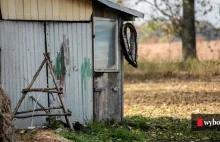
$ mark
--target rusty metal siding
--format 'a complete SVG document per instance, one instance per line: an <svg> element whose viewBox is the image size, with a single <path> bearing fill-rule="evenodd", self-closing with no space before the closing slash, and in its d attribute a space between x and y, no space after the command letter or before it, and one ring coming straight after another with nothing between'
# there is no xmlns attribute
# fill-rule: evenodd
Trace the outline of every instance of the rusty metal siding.
<svg viewBox="0 0 220 142"><path fill-rule="evenodd" d="M57 76L59 80L60 85L63 87L65 100L67 107L72 113L72 117L71 118L73 122L77 120L83 123L93 120L93 76L92 59L93 61L92 54L92 23L68 23L52 22L48 22L46 27L47 51L51 53L51 59L53 62L53 66ZM51 106L60 105L56 98L50 97ZM49 73L49 84L51 88L53 85L51 76ZM63 68L60 70L59 65Z"/></svg>
<svg viewBox="0 0 220 142"><path fill-rule="evenodd" d="M11 100L12 110L14 109L20 98L22 89L27 87L43 59L43 54L45 51L44 26L44 24L39 22L26 22L4 21L0 21L0 36L1 60L2 71L1 74L1 82L4 89L9 96ZM33 109L35 104L29 97L35 93L29 93L23 102L19 110L19 111L23 111L29 109ZM33 87L44 87L47 85L46 81L46 68L44 67L41 73L37 79ZM31 118L27 119L21 120L14 120L15 127L20 128L25 128L31 125ZM34 118L34 125L42 125L45 121L45 117ZM47 96L44 95L43 94L39 100L44 106L48 106ZM34 95L37 99L39 93Z"/></svg>

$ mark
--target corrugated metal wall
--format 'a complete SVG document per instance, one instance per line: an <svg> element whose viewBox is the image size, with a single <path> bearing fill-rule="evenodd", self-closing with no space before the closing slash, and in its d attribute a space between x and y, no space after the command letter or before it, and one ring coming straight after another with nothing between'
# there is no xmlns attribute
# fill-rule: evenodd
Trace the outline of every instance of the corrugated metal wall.
<svg viewBox="0 0 220 142"><path fill-rule="evenodd" d="M91 0L0 0L0 10L2 11L2 15L3 19L7 19L30 20L49 20L74 21L89 21L91 17L92 11L92 4Z"/></svg>
<svg viewBox="0 0 220 142"><path fill-rule="evenodd" d="M92 52L92 30L91 23L56 23L50 22L46 24L46 34L44 23L36 22L0 21L0 36L1 58L2 71L1 80L3 87L11 99L12 109L14 109L20 98L22 89L26 88L43 60L43 54L46 50L51 53L51 59L53 62L53 67L60 84L63 87L66 107L72 112L72 122L77 120L83 123L93 120L93 81ZM47 85L47 71L45 67L44 68L33 86L35 88L45 88ZM27 96L21 106L20 111L28 110L34 108L35 103ZM31 119L25 119L23 120L15 120L14 123L17 128L25 128L31 125ZM50 106L61 106L57 101L59 97L55 94L50 96ZM41 95L39 102L46 107L48 106L48 95ZM34 125L43 125L45 122L45 117L34 118ZM48 86L53 87L54 85L51 75L49 72L49 81ZM34 95L36 99L42 93L29 93L29 96ZM47 43L47 50L45 47L45 43Z"/></svg>
<svg viewBox="0 0 220 142"><path fill-rule="evenodd" d="M46 27L47 35L47 49L51 54L51 58L53 62L54 69L59 80L60 85L63 87L65 96L65 101L69 110L72 111L72 122L77 120L83 123L87 121L91 121L93 118L93 74L92 59L93 61L92 54L92 23L55 23L57 22L51 23L52 22L48 23ZM51 97L50 100L52 107L60 104L55 100L54 102L54 98ZM51 87L54 86L52 82L52 78L49 73L49 84Z"/></svg>
<svg viewBox="0 0 220 142"><path fill-rule="evenodd" d="M43 23L37 22L26 22L4 21L0 21L0 37L1 59L1 64L2 68L1 80L3 87L7 94L10 96L11 100L12 109L14 109L20 98L22 89L27 87L43 59L43 54L45 51L44 25ZM46 68L44 68L33 86L34 87L47 87L46 76ZM22 111L34 108L35 103L33 103L29 96L34 94L30 93L25 99L20 107L19 111ZM26 119L24 120L15 120L14 123L17 128L25 128L31 125L31 119ZM34 118L34 125L40 125L45 122L45 117ZM48 106L48 101L47 96L43 95L39 100L44 106ZM39 93L34 95L37 99Z"/></svg>

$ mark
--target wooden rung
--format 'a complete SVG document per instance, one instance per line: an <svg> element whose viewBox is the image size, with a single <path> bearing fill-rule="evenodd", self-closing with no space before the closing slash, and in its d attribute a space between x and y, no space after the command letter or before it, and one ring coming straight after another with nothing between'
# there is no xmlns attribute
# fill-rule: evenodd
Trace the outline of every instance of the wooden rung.
<svg viewBox="0 0 220 142"><path fill-rule="evenodd" d="M23 89L22 93L35 92L40 92L53 93L63 94L63 92L61 91L45 90L36 89L32 89L26 90L28 89L24 90Z"/></svg>
<svg viewBox="0 0 220 142"><path fill-rule="evenodd" d="M58 107L54 107L46 108L44 110L41 108L33 110L22 111L15 113L18 114L22 114L31 112L36 111L42 111L49 110L62 109L62 106Z"/></svg>
<svg viewBox="0 0 220 142"><path fill-rule="evenodd" d="M60 114L36 114L32 115L20 116L15 115L14 118L23 119L33 117L47 116L71 116L71 114L69 111L68 113Z"/></svg>
<svg viewBox="0 0 220 142"><path fill-rule="evenodd" d="M34 90L42 90L40 91L45 90L56 90L56 88L29 88L31 89L26 88L22 90L31 90L29 89Z"/></svg>
<svg viewBox="0 0 220 142"><path fill-rule="evenodd" d="M32 96L29 98L31 98L44 110L48 115L49 113L46 109L45 111L45 107L38 102L37 99Z"/></svg>

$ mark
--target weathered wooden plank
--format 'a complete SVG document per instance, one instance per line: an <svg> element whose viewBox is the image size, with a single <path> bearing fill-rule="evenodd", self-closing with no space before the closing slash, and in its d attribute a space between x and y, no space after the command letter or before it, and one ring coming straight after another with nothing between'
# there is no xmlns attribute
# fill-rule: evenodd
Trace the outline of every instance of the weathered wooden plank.
<svg viewBox="0 0 220 142"><path fill-rule="evenodd" d="M53 107L45 108L44 110L41 108L33 110L22 111L15 113L18 114L22 114L31 112L36 111L34 112L39 111L49 110L62 109L62 106L58 107Z"/></svg>
<svg viewBox="0 0 220 142"><path fill-rule="evenodd" d="M34 20L38 20L39 18L39 16L38 13L39 15L38 10L38 1L36 0L31 0L31 19Z"/></svg>
<svg viewBox="0 0 220 142"><path fill-rule="evenodd" d="M50 20L53 19L53 8L52 1L50 0L45 0L46 4L46 20Z"/></svg>
<svg viewBox="0 0 220 142"><path fill-rule="evenodd" d="M24 19L26 20L31 19L31 1L29 0L23 0L24 2Z"/></svg>
<svg viewBox="0 0 220 142"><path fill-rule="evenodd" d="M66 20L67 19L66 16L67 16L66 13L66 6L65 8L66 4L66 0L63 0L59 1L59 9L60 7L59 15L59 19L62 20Z"/></svg>
<svg viewBox="0 0 220 142"><path fill-rule="evenodd" d="M91 0L2 0L0 1L1 5L2 15L3 19L9 19L30 20L53 20L72 21L86 21L90 20L92 12L92 4Z"/></svg>
<svg viewBox="0 0 220 142"><path fill-rule="evenodd" d="M79 21L79 15L80 17L79 12L80 12L79 9L79 4L80 0L73 0L73 20L75 20Z"/></svg>
<svg viewBox="0 0 220 142"><path fill-rule="evenodd" d="M36 114L32 115L20 116L16 116L13 118L23 119L32 117L36 117L47 116L71 116L71 113L67 112L69 113L59 114Z"/></svg>
<svg viewBox="0 0 220 142"><path fill-rule="evenodd" d="M86 18L86 8L85 10L86 4L86 0L80 0L79 7L80 11L79 9L79 13L80 17L79 15L79 20L85 20Z"/></svg>
<svg viewBox="0 0 220 142"><path fill-rule="evenodd" d="M68 21L73 20L73 0L66 0L67 8L66 7L67 11L66 13L67 15L67 20L70 20Z"/></svg>
<svg viewBox="0 0 220 142"><path fill-rule="evenodd" d="M16 18L19 19L23 19L24 17L24 13L22 12L24 12L23 8L24 4L23 6L23 0L16 0Z"/></svg>
<svg viewBox="0 0 220 142"><path fill-rule="evenodd" d="M116 122L120 122L122 121L123 113L123 106L122 108L123 103L122 96L123 98L123 93L121 81L122 79L121 69L120 71L117 73L95 73L94 78L94 109L95 115L94 117L96 121L105 121L110 119L116 121ZM99 16L107 18L116 19L114 20L118 21L118 17L117 13L108 8L99 6L98 4L98 10L95 6L94 11L95 16ZM119 56L118 54L119 59L120 59L122 53L121 52L120 47L117 47ZM121 68L121 60L118 61L118 64L120 70ZM115 43L119 43L121 42L117 42Z"/></svg>
<svg viewBox="0 0 220 142"><path fill-rule="evenodd" d="M53 12L53 20L59 20L59 9L60 11L59 6L59 0L52 0Z"/></svg>
<svg viewBox="0 0 220 142"><path fill-rule="evenodd" d="M88 0L90 1L87 0L86 2L85 11L86 9L86 14L85 19L89 20L90 18L91 20L92 10L92 1Z"/></svg>
<svg viewBox="0 0 220 142"><path fill-rule="evenodd" d="M118 45L119 48L117 49L121 52L119 52L120 66L118 66L122 68L118 68L121 70L121 83L120 81L121 85L120 83L121 91L121 99L120 97L121 101L121 111L122 109L121 114L121 121L123 121L124 115L124 57L121 51L122 51L122 48L120 42L121 44L121 38L119 38ZM120 15L118 18L118 22L119 30L120 28L123 24L124 21L122 17Z"/></svg>
<svg viewBox="0 0 220 142"><path fill-rule="evenodd" d="M8 0L1 0L1 7L2 15L3 19L9 19L8 6Z"/></svg>
<svg viewBox="0 0 220 142"><path fill-rule="evenodd" d="M45 0L38 0L38 6L39 16L39 20L46 20L46 5Z"/></svg>
<svg viewBox="0 0 220 142"><path fill-rule="evenodd" d="M9 19L15 19L16 17L16 6L15 8L16 4L15 0L8 0L8 4L9 8L8 7L9 13L8 11L9 15Z"/></svg>

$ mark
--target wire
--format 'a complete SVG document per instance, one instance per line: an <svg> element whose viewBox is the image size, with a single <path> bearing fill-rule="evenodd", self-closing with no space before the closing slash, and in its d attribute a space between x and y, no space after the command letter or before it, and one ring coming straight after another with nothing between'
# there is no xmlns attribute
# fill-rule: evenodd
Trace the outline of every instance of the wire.
<svg viewBox="0 0 220 142"><path fill-rule="evenodd" d="M33 117L37 104L37 102L38 102L42 94L45 89L42 89L42 90L39 95L37 99L37 101L36 103L35 101L35 104L32 115L31 127L33 127Z"/></svg>

